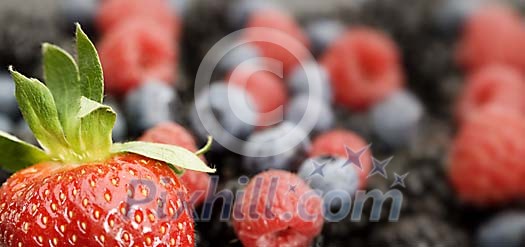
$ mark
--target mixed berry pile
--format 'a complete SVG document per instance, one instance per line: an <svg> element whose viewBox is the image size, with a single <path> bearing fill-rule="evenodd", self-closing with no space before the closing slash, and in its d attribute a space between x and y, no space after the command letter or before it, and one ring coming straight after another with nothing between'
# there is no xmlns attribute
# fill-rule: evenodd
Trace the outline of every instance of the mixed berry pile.
<svg viewBox="0 0 525 247"><path fill-rule="evenodd" d="M154 209L136 211L133 219L138 225L150 219L151 230L172 234L165 242L153 234L141 234L137 227L109 213L104 224L74 225L49 216L34 216L44 229L48 220L56 225L46 233L50 243L36 237L3 236L9 231L22 234L26 223L6 221L18 218L5 212L5 199L27 197L33 206L55 189L49 188L35 199L29 190L23 195L0 191L0 246L17 246L13 239L33 241L44 246L66 246L88 240L87 230L93 227L97 244L115 243L124 246L478 246L525 246L525 25L519 4L498 2L442 0L357 1L337 7L328 15L294 5L286 7L264 1L248 0L219 1L215 0L26 0L3 0L0 7L0 66L11 66L35 78L44 78L41 61L49 78L46 57L40 58L40 43L51 42L70 47L73 23L79 22L95 45L103 72L106 105L117 114L111 138L116 142L137 141L178 146L195 154L196 160L216 169L216 173L207 173L189 168L166 184L162 177L175 175L153 157L138 153L112 157L106 163L92 162L87 170L78 167L50 179L59 188L62 178L75 185L75 173L94 173L90 187L115 185L111 193L117 194L133 180L121 174L130 169L172 189L168 196L192 207L193 212L184 211L175 224L153 213ZM0 72L0 130L17 136L25 142L47 148L24 119L28 113L19 110L13 80L7 70ZM17 172L4 166L0 171L0 180L8 188L15 188L28 178L28 170ZM356 208L361 194L395 195L377 209L372 198ZM106 228L116 222L131 235L138 232L134 242L120 233ZM30 178L36 181L55 170L44 165L37 166L42 171ZM60 203L59 197L38 209L45 213ZM144 205L163 208L162 194ZM206 88L198 85L201 74L210 72ZM210 135L215 140L204 155L198 148L207 145ZM130 208L119 204L114 207L127 213ZM183 165L171 164L170 168L178 172ZM114 175L122 183L104 179ZM95 219L86 216L83 223L99 220ZM129 197L141 193L138 187ZM202 71L215 61L210 71ZM69 242L57 240L66 235Z"/></svg>

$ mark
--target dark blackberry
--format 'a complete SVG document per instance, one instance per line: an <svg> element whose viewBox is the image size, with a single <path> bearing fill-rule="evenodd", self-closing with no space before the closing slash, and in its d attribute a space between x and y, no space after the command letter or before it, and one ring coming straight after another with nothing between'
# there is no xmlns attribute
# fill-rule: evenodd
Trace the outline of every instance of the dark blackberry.
<svg viewBox="0 0 525 247"><path fill-rule="evenodd" d="M456 227L438 219L425 214L417 214L403 217L397 222L387 223L374 229L370 236L369 241L371 246L394 247L423 247L447 247L468 246L468 239L465 233Z"/></svg>

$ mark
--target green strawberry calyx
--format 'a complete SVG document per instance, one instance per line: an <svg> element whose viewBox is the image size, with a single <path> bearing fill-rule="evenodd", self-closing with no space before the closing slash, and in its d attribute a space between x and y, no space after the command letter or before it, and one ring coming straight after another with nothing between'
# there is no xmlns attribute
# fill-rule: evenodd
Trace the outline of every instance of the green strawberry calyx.
<svg viewBox="0 0 525 247"><path fill-rule="evenodd" d="M22 141L7 133L0 131L0 147L3 153L0 157L0 167L13 171L16 171L41 162L57 162L65 164L97 162L103 161L113 155L124 153L133 153L167 163L175 172L180 172L179 168L215 173L215 169L208 167L198 156L207 150L211 144L211 137L203 149L193 153L181 147L170 145L142 142L112 143L112 132L116 119L116 114L111 107L103 104L104 88L103 73L100 61L95 47L81 28L79 24L76 24L76 60L68 53L55 45L44 43L42 47L43 55L45 85L37 79L28 78L16 71L10 65L9 69L16 86L16 97L23 116L39 143L42 149Z"/></svg>

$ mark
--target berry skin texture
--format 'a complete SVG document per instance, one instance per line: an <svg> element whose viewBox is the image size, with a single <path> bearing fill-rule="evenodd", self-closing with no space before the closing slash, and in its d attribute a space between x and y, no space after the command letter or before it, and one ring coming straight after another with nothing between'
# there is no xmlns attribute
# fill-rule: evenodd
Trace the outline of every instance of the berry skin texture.
<svg viewBox="0 0 525 247"><path fill-rule="evenodd" d="M303 180L296 175L286 171L278 170L272 170L258 174L252 179L245 189L244 199L235 201L234 209L238 211L238 217L233 217L233 226L237 235L243 244L248 247L257 246L266 246L270 247L285 246L308 246L312 241L320 232L322 228L324 220L322 214L321 198L312 190L308 186ZM276 192L272 199L268 199L270 190ZM290 190L290 186L295 186L293 190Z"/></svg>
<svg viewBox="0 0 525 247"><path fill-rule="evenodd" d="M321 134L314 139L308 156L312 158L318 156L334 156L346 159L348 157L345 146L348 146L352 151L357 152L366 147L367 147L367 143L357 134L347 130L337 129ZM372 156L370 150L367 150L361 157L360 159L363 170L361 170L352 164L359 173L360 188L363 188L366 184L366 179L371 168L372 160Z"/></svg>
<svg viewBox="0 0 525 247"><path fill-rule="evenodd" d="M482 247L502 246L509 247L519 247L525 245L525 240L524 236L525 230L525 214L520 211L509 211L497 215L492 219L483 225L478 231L476 240L477 246Z"/></svg>
<svg viewBox="0 0 525 247"><path fill-rule="evenodd" d="M192 135L183 127L175 123L168 122L162 123L147 131L138 139L141 141L151 142L179 146L187 149L192 152L196 152L198 149ZM200 205L206 197L205 194L208 188L210 181L210 177L207 173L190 170L185 170L183 174L180 178L182 182L188 190L190 197L194 193L202 194L194 201L194 206ZM204 156L200 157L204 162L205 160Z"/></svg>
<svg viewBox="0 0 525 247"><path fill-rule="evenodd" d="M102 63L107 90L110 94L118 96L123 96L129 91L150 80L158 80L168 84L173 84L176 79L175 69L176 65L177 49L173 41L173 38L169 35L160 27L151 22L139 20L131 21L125 23L116 30L105 35L98 46L100 59Z"/></svg>
<svg viewBox="0 0 525 247"><path fill-rule="evenodd" d="M495 105L511 110L515 110L520 113L525 113L525 99L522 94L525 92L525 81L520 73L513 68L506 66L493 65L482 68L468 76L463 92L460 97L456 113L458 121L461 122L468 117L468 115Z"/></svg>
<svg viewBox="0 0 525 247"><path fill-rule="evenodd" d="M474 71L487 65L496 64L501 64L511 66L523 71L525 68L525 61L522 53L525 36L525 30L523 26L521 17L518 12L509 7L489 5L473 12L467 20L461 33L462 34L456 51L456 58L458 63L465 69L469 71Z"/></svg>
<svg viewBox="0 0 525 247"><path fill-rule="evenodd" d="M279 78L270 72L247 69L242 70L238 69L229 75L227 79L228 83L244 88L254 101L257 110L260 114L259 118L257 122L261 127L273 125L281 120L283 114L279 114L279 107L283 107L286 103L288 99L286 86L284 84Z"/></svg>
<svg viewBox="0 0 525 247"><path fill-rule="evenodd" d="M309 42L307 36L303 33L301 28L292 17L291 14L275 9L263 9L252 14L247 24L245 33L243 35L244 39L258 47L263 57L272 58L283 63L284 74L288 74L299 62L308 56L308 52ZM259 30L249 29L252 28L264 28L273 29L269 32L262 32ZM287 38L281 37L281 35L287 35ZM276 34L271 33L276 31ZM277 33L282 34L277 36Z"/></svg>
<svg viewBox="0 0 525 247"><path fill-rule="evenodd" d="M165 164L136 155L116 155L107 161L66 167L51 162L41 163L15 173L0 189L0 216L2 220L0 227L0 242L7 246L16 246L19 242L25 245L44 246L61 244L61 246L80 244L91 246L129 246L134 243L143 246L149 245L164 246L194 246L193 219L183 205L187 198L187 192L174 172ZM139 182L140 178L149 182Z"/></svg>
<svg viewBox="0 0 525 247"><path fill-rule="evenodd" d="M525 142L523 138L525 134L525 120L523 116L499 107L493 107L472 115L463 124L454 140L449 159L449 177L459 198L466 202L481 206L508 202L524 196L523 179L525 172L522 160L525 149Z"/></svg>
<svg viewBox="0 0 525 247"><path fill-rule="evenodd" d="M403 85L403 75L400 63L400 57L398 49L392 40L384 34L376 30L362 27L358 27L344 33L338 39L334 41L321 58L321 63L327 70L329 74L336 103L351 110L358 111L364 111L374 104L398 89Z"/></svg>

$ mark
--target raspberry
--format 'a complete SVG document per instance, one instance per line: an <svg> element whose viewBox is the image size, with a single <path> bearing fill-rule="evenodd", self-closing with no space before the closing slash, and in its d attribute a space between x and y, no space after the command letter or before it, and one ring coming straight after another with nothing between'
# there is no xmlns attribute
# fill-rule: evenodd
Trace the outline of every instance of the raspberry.
<svg viewBox="0 0 525 247"><path fill-rule="evenodd" d="M285 105L287 101L287 89L283 82L276 76L270 72L262 71L257 71L249 69L238 69L231 73L226 80L230 83L237 85L245 89L253 99L257 109L257 112L261 113L257 122L262 126L272 125L282 120L283 114L272 114L272 112Z"/></svg>
<svg viewBox="0 0 525 247"><path fill-rule="evenodd" d="M525 113L525 99L522 95L525 90L525 82L520 73L511 67L494 65L485 67L470 75L467 79L466 85L460 98L457 111L457 117L460 122L464 120L467 116L472 113L494 105L498 105L507 109L514 110L518 112Z"/></svg>
<svg viewBox="0 0 525 247"><path fill-rule="evenodd" d="M308 246L321 231L323 222L321 198L298 176L289 172L280 170L270 170L259 174L252 179L245 189L245 193L243 199L235 201L233 222L233 226L238 237L245 246ZM273 197L270 193L274 193Z"/></svg>
<svg viewBox="0 0 525 247"><path fill-rule="evenodd" d="M158 143L174 145L182 147L194 152L198 150L193 136L183 127L175 123L168 122L162 123L147 131L138 139L142 141ZM201 194L194 202L194 206L200 205L205 199L210 180L210 177L207 173L190 170L186 170L181 177L182 182L188 190L190 197L194 194ZM205 161L205 158L201 155L201 159Z"/></svg>
<svg viewBox="0 0 525 247"><path fill-rule="evenodd" d="M456 56L458 63L466 69L472 71L487 65L496 63L509 65L521 70L525 69L525 61L522 54L525 35L521 18L519 14L511 8L500 6L485 6L487 7L477 9L468 19L465 24L456 52Z"/></svg>
<svg viewBox="0 0 525 247"><path fill-rule="evenodd" d="M275 9L263 9L251 15L246 28L247 28L243 36L247 40L252 40L253 44L259 48L264 57L275 59L283 63L283 69L285 74L291 71L300 61L308 56L308 52L309 42L306 35L304 34L299 26L289 14ZM283 35L287 35L295 40L297 42L292 42L291 40L275 35L271 32L261 32L258 30L251 30L248 28L258 28L256 27L273 29ZM255 40L268 40L269 38L273 39L269 42Z"/></svg>
<svg viewBox="0 0 525 247"><path fill-rule="evenodd" d="M163 31L161 27L155 25L150 22L137 20L125 23L116 30L104 36L98 47L101 61L103 67L107 90L112 94L119 96L125 95L130 90L151 79L156 79L168 84L175 82L176 52L176 47L172 41L172 38Z"/></svg>
<svg viewBox="0 0 525 247"><path fill-rule="evenodd" d="M366 141L359 136L351 131L339 129L340 130L333 130L322 134L315 138L312 144L309 155L312 158L318 156L336 156L344 158L348 157L345 146L349 147L352 151L357 152L367 147ZM360 188L363 188L366 184L366 180L372 163L370 150L367 150L360 159L363 170L358 170L360 177Z"/></svg>
<svg viewBox="0 0 525 247"><path fill-rule="evenodd" d="M99 30L103 33L111 34L119 26L129 21L140 20L147 20L153 22L155 26L163 26L164 32L172 32L177 33L180 25L171 10L167 0L103 0L98 10L96 18L96 23Z"/></svg>
<svg viewBox="0 0 525 247"><path fill-rule="evenodd" d="M517 114L513 111L509 111L499 107L491 107L470 116L464 123L454 141L450 156L449 177L459 197L464 201L480 205L508 202L524 195L523 177L525 176L525 166L522 165L525 152L525 120L523 116Z"/></svg>
<svg viewBox="0 0 525 247"><path fill-rule="evenodd" d="M385 34L373 29L361 27L362 28L355 28L343 34L333 42L322 57L321 62L327 70L330 76L336 103L355 111L365 110L370 106L379 101L402 86L403 82L403 74L401 69L398 49L393 42Z"/></svg>

